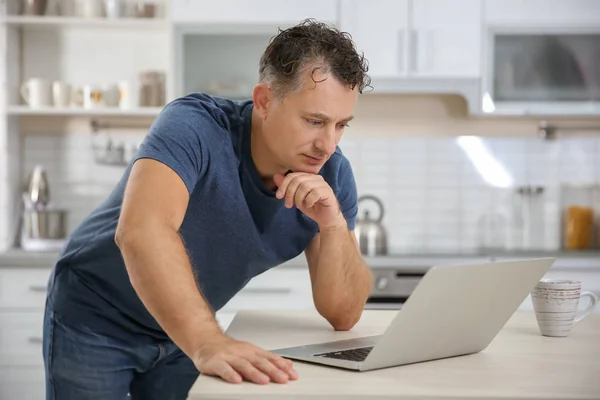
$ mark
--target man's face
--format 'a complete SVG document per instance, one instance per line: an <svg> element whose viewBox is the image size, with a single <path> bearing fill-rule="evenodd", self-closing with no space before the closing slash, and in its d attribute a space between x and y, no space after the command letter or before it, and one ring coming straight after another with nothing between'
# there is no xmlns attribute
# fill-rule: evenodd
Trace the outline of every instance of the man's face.
<svg viewBox="0 0 600 400"><path fill-rule="evenodd" d="M301 90L290 92L280 101L272 97L267 106L263 121L262 131L266 146L274 156L276 164L284 169L298 172L317 173L334 152L348 122L352 119L354 110L358 97L358 90L342 84L331 75L325 75L317 70L313 75L316 84L310 76L311 67L304 75L304 83Z"/></svg>

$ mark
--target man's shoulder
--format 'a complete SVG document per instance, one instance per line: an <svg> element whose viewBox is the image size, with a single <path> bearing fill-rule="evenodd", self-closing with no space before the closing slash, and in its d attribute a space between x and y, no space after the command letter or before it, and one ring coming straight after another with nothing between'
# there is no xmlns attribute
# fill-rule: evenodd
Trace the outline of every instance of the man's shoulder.
<svg viewBox="0 0 600 400"><path fill-rule="evenodd" d="M236 101L209 95L198 91L176 99L166 105L153 124L151 132L170 135L181 138L182 135L189 138L195 138L206 146L211 147L231 144L232 137L237 137L242 130L249 113L247 112L252 104L251 100L243 101Z"/></svg>
<svg viewBox="0 0 600 400"><path fill-rule="evenodd" d="M210 118L224 127L229 127L229 125L234 124L243 118L244 112L252 102L251 100L239 101L229 99L215 96L200 92L194 92L178 98L167 104L161 114L180 115L188 118L200 120Z"/></svg>

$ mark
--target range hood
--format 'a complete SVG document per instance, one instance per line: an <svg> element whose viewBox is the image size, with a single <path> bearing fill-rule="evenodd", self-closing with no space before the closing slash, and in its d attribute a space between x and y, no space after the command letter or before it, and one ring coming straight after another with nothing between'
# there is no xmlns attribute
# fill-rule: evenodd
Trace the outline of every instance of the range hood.
<svg viewBox="0 0 600 400"><path fill-rule="evenodd" d="M481 109L479 100L480 94L480 80L476 78L442 77L412 76L410 77L372 77L371 83L372 89L364 93L367 94L375 95L394 94L413 94L418 95L422 94L441 95L459 95L463 97L467 104L469 114L480 114Z"/></svg>

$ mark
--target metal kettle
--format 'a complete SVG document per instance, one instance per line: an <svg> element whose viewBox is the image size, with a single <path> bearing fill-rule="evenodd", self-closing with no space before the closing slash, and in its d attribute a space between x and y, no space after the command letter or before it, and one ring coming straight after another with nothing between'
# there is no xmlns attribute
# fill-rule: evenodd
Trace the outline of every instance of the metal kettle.
<svg viewBox="0 0 600 400"><path fill-rule="evenodd" d="M372 195L366 195L359 197L358 204L366 200L371 200L375 202L379 209L379 215L377 219L371 219L369 215L369 211L365 210L363 218L358 218L355 229L355 234L362 254L368 256L378 256L387 254L387 234L385 229L381 223L384 215L384 208L382 202L376 197Z"/></svg>

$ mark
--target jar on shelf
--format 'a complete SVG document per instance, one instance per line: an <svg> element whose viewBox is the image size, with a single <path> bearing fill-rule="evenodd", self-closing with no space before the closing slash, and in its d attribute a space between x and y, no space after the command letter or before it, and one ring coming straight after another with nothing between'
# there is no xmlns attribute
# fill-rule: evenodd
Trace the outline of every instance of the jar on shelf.
<svg viewBox="0 0 600 400"><path fill-rule="evenodd" d="M164 72L151 70L143 71L139 74L139 103L140 107L161 107L165 105L166 91L165 84L165 76Z"/></svg>
<svg viewBox="0 0 600 400"><path fill-rule="evenodd" d="M31 16L41 16L45 15L47 7L47 0L21 0L21 14Z"/></svg>
<svg viewBox="0 0 600 400"><path fill-rule="evenodd" d="M563 202L564 212L563 225L564 247L568 250L587 250L593 248L595 243L595 217L598 199L596 193L597 191L595 185L583 185L579 186L563 186Z"/></svg>

